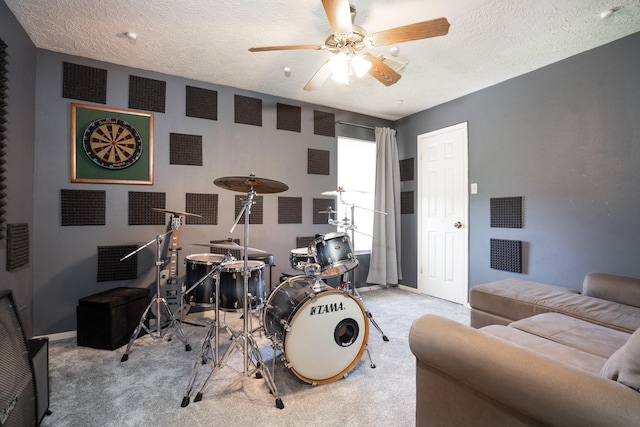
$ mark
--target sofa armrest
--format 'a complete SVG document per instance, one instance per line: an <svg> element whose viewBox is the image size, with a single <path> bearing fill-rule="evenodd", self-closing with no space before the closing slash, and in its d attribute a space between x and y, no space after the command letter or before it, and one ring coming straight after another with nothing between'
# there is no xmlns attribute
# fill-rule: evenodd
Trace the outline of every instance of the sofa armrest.
<svg viewBox="0 0 640 427"><path fill-rule="evenodd" d="M606 273L590 272L585 277L583 284L582 294L593 297L607 300L631 306L640 307L640 278L630 277Z"/></svg>
<svg viewBox="0 0 640 427"><path fill-rule="evenodd" d="M425 315L414 321L409 334L409 344L419 366L423 364L449 378L473 390L473 395L481 395L495 407L501 407L513 411L531 424L572 426L617 426L640 425L640 393L625 386L561 363L483 332L442 317L431 315ZM478 410L477 419L484 417L478 405L467 405L463 402L429 402L433 409L438 405L448 406L450 412ZM431 391L428 384L422 384L418 377L416 386L418 391L429 392L431 396L438 396L438 390ZM421 411L417 407L417 416L428 416L432 411ZM431 420L417 420L419 425L430 424ZM418 394L417 404L425 403ZM446 424L439 420L431 425Z"/></svg>

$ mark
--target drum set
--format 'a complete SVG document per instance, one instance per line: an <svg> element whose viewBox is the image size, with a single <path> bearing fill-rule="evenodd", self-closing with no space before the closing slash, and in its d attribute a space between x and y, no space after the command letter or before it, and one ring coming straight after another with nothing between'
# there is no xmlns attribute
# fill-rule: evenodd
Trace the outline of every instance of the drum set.
<svg viewBox="0 0 640 427"><path fill-rule="evenodd" d="M264 262L249 259L249 252L265 252L249 246L249 219L256 194L286 191L289 187L279 182L257 177L252 173L247 177L227 177L214 180L214 184L225 189L246 193L242 208L230 232L234 230L244 214L244 245L231 242L205 244L209 246L230 249L226 255L210 253L193 254L185 257L186 275L181 291L181 302L192 307L213 308L215 312L213 320L207 322L207 329L198 356L195 360L181 406L186 407L190 402L197 381L207 366L209 371L194 398L194 402L201 401L206 386L221 368L231 366L226 362L236 353L242 353L243 360L242 376L265 378L278 409L284 408L272 374L266 367L259 348L253 335L257 332L264 333L271 342L274 353L273 361L275 370L276 352L281 351L280 360L301 380L312 385L328 383L346 377L357 364L366 350L371 367L375 368L367 346L371 315L365 308L359 295L347 286L331 287L323 280L338 276L342 279L358 266L358 261L351 247L351 240L346 232L336 232L318 236L305 248L292 249L290 257L291 267L300 273L281 282L267 297L264 284ZM182 316L184 310L171 310L160 293L160 273L157 273L158 291L133 335L122 360L126 361L131 345L143 328L155 338L161 337L161 306L169 319L169 326L176 328L188 352L190 348L176 315ZM224 321L220 322L220 312L242 312L243 327L241 331L233 331ZM154 305L158 331L154 335L145 324L147 313ZM232 338L224 353L220 357L220 337L221 329ZM172 231L177 231L176 216L193 214L171 211ZM259 318L259 326L255 329L250 328L251 317ZM239 261L231 255L231 249L240 251L243 259ZM160 252L161 236L140 248L136 252L156 240ZM351 282L342 280L341 284Z"/></svg>

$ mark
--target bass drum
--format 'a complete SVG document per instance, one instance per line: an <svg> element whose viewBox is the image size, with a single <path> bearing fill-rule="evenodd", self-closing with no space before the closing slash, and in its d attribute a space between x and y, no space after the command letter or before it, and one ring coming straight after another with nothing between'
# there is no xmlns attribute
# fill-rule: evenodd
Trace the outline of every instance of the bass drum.
<svg viewBox="0 0 640 427"><path fill-rule="evenodd" d="M301 275L292 277L283 282L272 292L267 301L263 316L263 321L268 337L283 349L287 366L301 380L311 384L323 384L332 382L347 376L360 360L367 343L370 323L360 302L346 292L335 290L324 283L308 276Z"/></svg>

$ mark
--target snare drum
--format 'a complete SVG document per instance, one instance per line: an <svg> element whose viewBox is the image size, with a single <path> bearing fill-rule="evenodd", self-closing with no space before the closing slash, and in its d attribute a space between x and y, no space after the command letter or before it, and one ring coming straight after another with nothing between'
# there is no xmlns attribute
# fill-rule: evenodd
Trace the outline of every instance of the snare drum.
<svg viewBox="0 0 640 427"><path fill-rule="evenodd" d="M321 268L321 272L320 276L324 278L340 275L354 269L358 266L358 261L351 248L350 239L346 233L329 233L329 234L318 237L309 246L310 252L315 261Z"/></svg>
<svg viewBox="0 0 640 427"><path fill-rule="evenodd" d="M291 267L295 270L304 270L306 265L310 263L316 263L311 254L308 247L301 248L292 249L290 255L290 263Z"/></svg>
<svg viewBox="0 0 640 427"><path fill-rule="evenodd" d="M186 269L186 290L188 291L205 276L210 273L214 268L222 263L225 259L224 255L205 253L189 255L185 257ZM186 297L187 302L192 306L203 307L212 307L215 303L215 286L214 279L212 274L196 287L192 295Z"/></svg>
<svg viewBox="0 0 640 427"><path fill-rule="evenodd" d="M244 308L245 295L244 297L244 278L242 273L244 269L244 261L229 262L225 264L220 273L220 284L219 289L220 295L219 306L220 310L234 312L242 311ZM265 299L265 293L263 273L265 264L261 261L255 261L249 260L247 267L249 276L248 279L248 295L245 297L250 300L250 309L257 309L263 307Z"/></svg>
<svg viewBox="0 0 640 427"><path fill-rule="evenodd" d="M368 339L369 323L362 304L347 292L336 290L309 276L300 275L291 278L280 284L269 296L263 315L263 323L268 336L284 351L285 363L297 377L310 384L323 384L335 381L346 376L356 366L364 351Z"/></svg>

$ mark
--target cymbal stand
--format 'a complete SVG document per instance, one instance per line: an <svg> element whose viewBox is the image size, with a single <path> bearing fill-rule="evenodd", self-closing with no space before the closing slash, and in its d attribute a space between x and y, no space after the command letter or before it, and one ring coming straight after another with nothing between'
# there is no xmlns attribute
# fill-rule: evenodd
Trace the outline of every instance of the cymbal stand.
<svg viewBox="0 0 640 427"><path fill-rule="evenodd" d="M146 244L122 258L121 261L129 257L155 242L156 244L156 294L145 310L138 325L135 329L131 337L124 354L121 358L121 362L127 361L130 350L143 328L151 338L155 340L164 338L162 322L162 312L161 308L164 307L168 315L170 321L166 328L175 328L181 341L185 346L185 351L191 351L191 347L188 342L186 335L182 329L179 322L168 305L166 299L161 296L160 289L160 276L161 268L164 263L162 259L162 246L163 238L169 235L179 227L180 221L179 217L172 216L170 220L171 224L171 229L165 233L157 236ZM148 315L153 305L156 305L156 329L155 334L145 323ZM170 334L167 340L171 340Z"/></svg>
<svg viewBox="0 0 640 427"><path fill-rule="evenodd" d="M240 350L243 354L243 369L242 373L243 377L249 377L255 374L257 378L265 378L271 393L276 399L276 407L280 409L284 409L284 405L279 395L275 383L271 374L267 368L264 362L258 346L249 329L249 306L251 302L248 297L249 292L248 283L250 274L248 266L249 221L251 210L251 205L255 204L254 199L256 193L252 187L248 194L243 207L230 231L232 233L243 214L245 214L244 235L244 268L242 273L244 285L243 294L245 300L243 306L243 331L233 336L231 342L220 360L216 363L200 389L196 394L194 402L200 401L203 395L203 391L209 381L221 368L226 366L227 361L235 351ZM189 394L191 391L189 388L187 396L183 397L182 406L187 406L189 402ZM253 369L249 370L249 363L253 364Z"/></svg>
<svg viewBox="0 0 640 427"><path fill-rule="evenodd" d="M365 313L373 325L381 334L384 342L389 341L389 339L375 320L371 312L366 307L362 298L357 290L356 284L351 282L349 279L350 275L350 271L343 274L343 280L347 285L347 289L350 289L352 295L359 299L365 309ZM345 205L350 207L351 213L350 224L342 228L351 231L351 243L353 246L353 256L357 259L355 251L355 229L354 212L356 205L354 204L348 204L343 201L340 195L340 202ZM373 212L386 215L386 213L384 212L373 210Z"/></svg>

